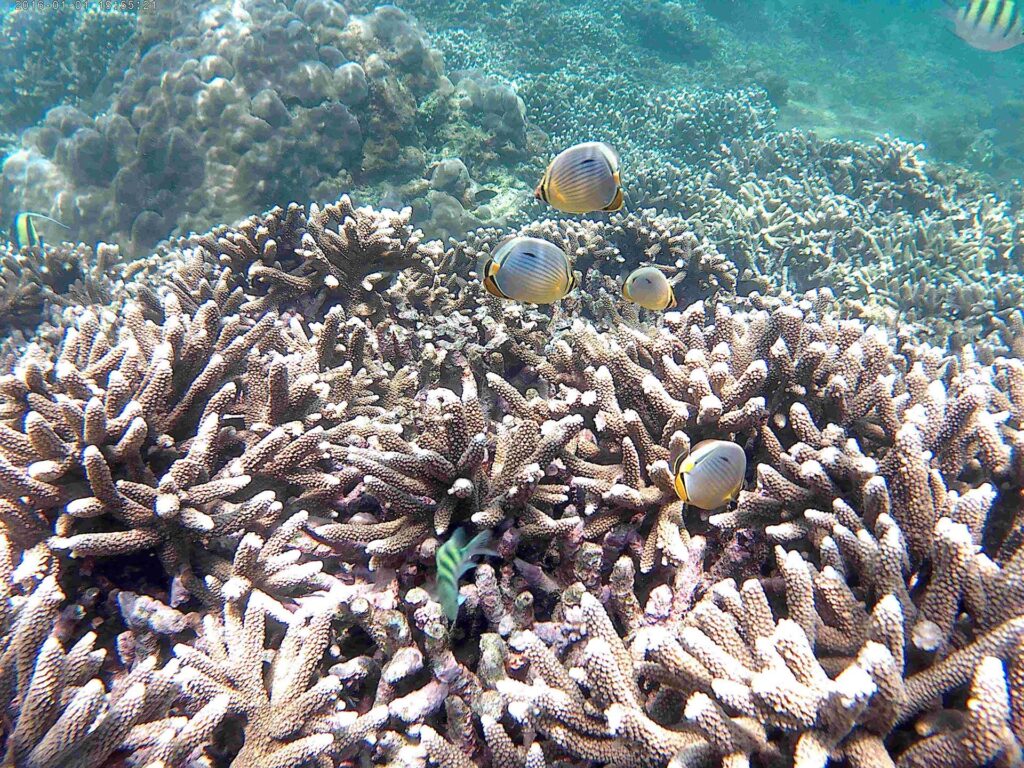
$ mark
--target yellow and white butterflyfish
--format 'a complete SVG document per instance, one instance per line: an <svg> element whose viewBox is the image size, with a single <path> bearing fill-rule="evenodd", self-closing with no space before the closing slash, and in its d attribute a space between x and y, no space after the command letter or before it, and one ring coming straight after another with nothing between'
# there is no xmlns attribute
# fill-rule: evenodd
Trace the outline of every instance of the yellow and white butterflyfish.
<svg viewBox="0 0 1024 768"><path fill-rule="evenodd" d="M620 176L620 163L618 155L610 146L602 142L586 142L571 147L561 152L550 162L534 195L561 212L582 214L597 211L615 211L622 208L624 199Z"/></svg>
<svg viewBox="0 0 1024 768"><path fill-rule="evenodd" d="M649 266L636 269L624 280L622 291L623 297L629 301L650 310L659 311L674 308L677 304L672 283L663 271L654 266Z"/></svg>
<svg viewBox="0 0 1024 768"><path fill-rule="evenodd" d="M721 507L735 499L743 485L746 471L746 456L742 447L734 442L719 440L706 440L699 443L687 454L680 456L674 464L675 490L681 500L701 509L712 510Z"/></svg>
<svg viewBox="0 0 1024 768"><path fill-rule="evenodd" d="M532 237L519 236L509 238L499 243L491 253L481 257L477 267L478 276L487 291L497 297L535 304L549 304L559 301L575 288L577 282L569 257L562 249L546 240Z"/></svg>

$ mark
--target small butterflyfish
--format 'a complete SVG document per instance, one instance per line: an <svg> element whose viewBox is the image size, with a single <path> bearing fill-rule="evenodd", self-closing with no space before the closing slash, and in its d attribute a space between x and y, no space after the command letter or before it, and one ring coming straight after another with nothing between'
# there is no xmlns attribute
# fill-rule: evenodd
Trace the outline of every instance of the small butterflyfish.
<svg viewBox="0 0 1024 768"><path fill-rule="evenodd" d="M706 440L699 443L687 454L680 456L674 464L675 488L679 499L703 510L712 510L723 506L736 498L743 484L746 471L746 456L742 447L736 443L720 440Z"/></svg>
<svg viewBox="0 0 1024 768"><path fill-rule="evenodd" d="M674 308L677 304L672 282L668 278L663 271L653 266L637 268L627 277L623 284L622 293L625 299L642 307L650 310L659 311Z"/></svg>

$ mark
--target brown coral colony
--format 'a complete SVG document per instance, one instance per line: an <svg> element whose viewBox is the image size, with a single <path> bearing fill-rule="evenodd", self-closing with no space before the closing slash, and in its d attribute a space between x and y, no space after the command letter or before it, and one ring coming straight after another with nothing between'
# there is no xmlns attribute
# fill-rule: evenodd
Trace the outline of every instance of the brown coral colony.
<svg viewBox="0 0 1024 768"><path fill-rule="evenodd" d="M281 209L175 246L176 264L149 290L125 289L118 319L80 311L56 347L26 352L0 383L4 598L1 679L11 698L8 765L105 765L111 755L131 753L146 764L345 765L358 754L386 765L825 765L1012 765L1020 756L1024 614L1020 497L1024 483L1024 365L1010 357L982 365L856 320L836 320L842 306L826 289L801 297L733 296L727 263L680 231L667 238L670 253L706 252L690 267L718 291L651 326L623 316L614 293L594 282L603 260L583 261L594 307L565 318L488 297L468 274L475 246L426 244L399 214L355 207L345 197L334 206ZM737 502L706 513L680 502L671 466L708 437L742 445L751 467ZM436 547L458 526L495 531L499 557L476 567L458 623L451 627L428 590ZM540 227L568 253L593 242L593 253L673 221L645 212Z"/></svg>

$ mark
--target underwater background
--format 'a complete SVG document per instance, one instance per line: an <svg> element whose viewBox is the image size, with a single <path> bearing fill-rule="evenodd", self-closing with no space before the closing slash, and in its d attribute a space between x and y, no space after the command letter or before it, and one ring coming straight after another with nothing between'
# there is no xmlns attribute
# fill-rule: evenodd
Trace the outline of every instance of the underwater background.
<svg viewBox="0 0 1024 768"><path fill-rule="evenodd" d="M3 768L258 768L698 766L1024 766L1024 44L1024 5L1017 0L614 0L610 2L273 0L23 2L0 10L0 683L0 752ZM556 188L562 151L587 142L617 194L576 214Z"/></svg>

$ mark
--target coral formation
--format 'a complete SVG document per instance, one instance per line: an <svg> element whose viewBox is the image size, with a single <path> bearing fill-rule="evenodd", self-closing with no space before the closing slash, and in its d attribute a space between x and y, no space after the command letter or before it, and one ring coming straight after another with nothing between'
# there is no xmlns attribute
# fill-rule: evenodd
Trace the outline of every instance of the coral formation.
<svg viewBox="0 0 1024 768"><path fill-rule="evenodd" d="M19 130L33 125L50 109L64 103L80 103L92 100L121 76L133 53L132 47L136 14L120 7L120 3L91 4L80 3L51 8L52 12L41 12L35 7L13 7L5 11L0 19L0 91L6 95L0 102L0 131ZM54 56L53 51L60 51L62 55Z"/></svg>
<svg viewBox="0 0 1024 768"><path fill-rule="evenodd" d="M201 15L189 7L142 11L139 52L105 107L92 114L67 104L51 110L39 126L25 133L22 149L4 162L4 178L18 204L46 211L70 225L79 239L107 238L140 255L174 230L181 234L298 196L336 197L338 190L385 181L394 186L422 184L429 153L444 152L445 138L461 132L455 126L476 126L482 139L522 147L526 138L522 104L508 87L485 80L470 89L467 104L461 107L452 82L444 75L440 57L415 22L396 6L381 6L365 14L350 14L341 3L325 0L288 4L275 0L254 0L235 6L225 3Z"/></svg>
<svg viewBox="0 0 1024 768"><path fill-rule="evenodd" d="M281 768L631 766L1019 766L1024 759L1024 297L1022 200L969 174L923 162L919 147L887 137L868 145L776 129L777 108L762 88L653 87L642 69L670 49L694 68L722 59L762 4L624 2L605 19L554 3L540 10L546 41L509 39L493 52L471 47L481 21L520 30L536 3L445 4L463 27L440 34L451 68L405 10L321 0L244 0L195 13L167 3L140 11L131 66L105 108L54 107L3 166L10 198L65 219L80 236L121 242L0 251L0 674L3 765ZM527 199L549 149L593 137L613 141L623 155L629 206L621 213L561 219ZM475 265L510 234L545 238L566 252L582 288L545 308L502 301L481 289ZM675 462L704 439L728 440L743 449L748 470L738 499L706 513L679 500ZM434 589L437 551L456 530L491 533L494 549L458 584L461 609L446 611ZM678 311L657 314L621 300L625 275L653 264L677 280ZM491 64L521 56L530 44L531 63L514 83ZM590 53L575 63L557 37L571 35ZM194 235L186 232L264 207L271 210ZM621 67L597 83L592 72L619 57ZM357 204L376 194L388 207Z"/></svg>
<svg viewBox="0 0 1024 768"><path fill-rule="evenodd" d="M826 288L795 297L766 281L744 298L734 293L747 276L691 220L647 210L601 221L548 219L522 229L566 248L588 291L543 311L489 298L470 275L479 252L494 247L504 232L485 229L447 247L423 241L404 213L357 208L345 197L334 205L282 208L171 245L116 290L117 316L84 311L67 321L60 346L36 345L0 381L0 497L6 607L0 665L15 706L30 692L60 683L69 693L44 712L23 708L5 748L14 760L85 747L98 766L114 749L138 763L345 766L358 754L394 766L689 765L1011 765L1020 760L1024 618L1020 500L1024 491L1024 368L1016 357L982 362L844 315L852 308ZM687 508L673 490L672 461L706 437L742 445L751 470L737 503L709 513ZM493 531L496 551L463 585L460 618L452 625L429 591L436 548L458 527ZM642 262L687 271L684 309L657 317L620 302L621 278ZM81 634L76 624L92 614L94 634ZM88 603L67 600L92 584ZM91 726L96 712L120 713ZM455 167L450 185L467 184Z"/></svg>

